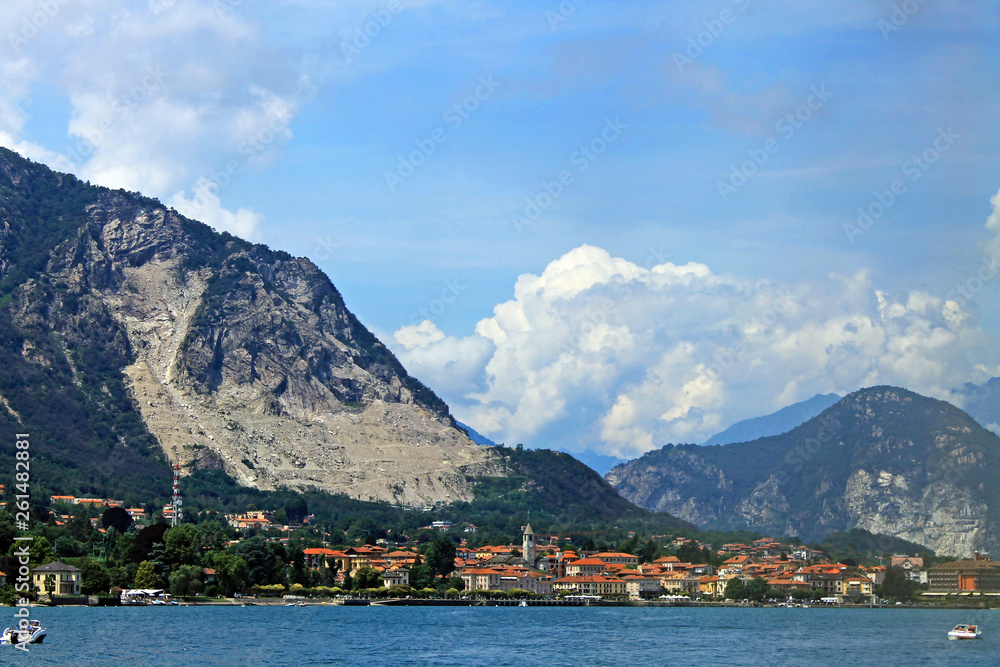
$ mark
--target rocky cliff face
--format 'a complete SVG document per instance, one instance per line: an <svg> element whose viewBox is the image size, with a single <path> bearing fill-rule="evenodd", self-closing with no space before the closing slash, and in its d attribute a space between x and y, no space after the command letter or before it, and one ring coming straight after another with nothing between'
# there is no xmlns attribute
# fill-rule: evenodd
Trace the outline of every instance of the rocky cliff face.
<svg viewBox="0 0 1000 667"><path fill-rule="evenodd" d="M944 555L967 556L976 550L997 550L1000 519L1000 440L954 406L899 389L878 387L856 392L788 434L720 447L669 446L611 470L606 478L625 497L642 506L668 512L704 527L754 530L819 539L832 531L859 528L923 544Z"/></svg>
<svg viewBox="0 0 1000 667"><path fill-rule="evenodd" d="M490 450L474 445L456 425L443 401L407 373L391 353L353 316L330 281L309 261L220 234L140 196L89 187L3 152L0 156L0 262L5 314L20 346L20 360L36 369L64 369L90 400L99 400L100 388L80 362L99 349L98 369L119 371L105 385L123 382L135 409L168 458L187 469L221 468L242 483L264 489L313 487L358 498L417 505L471 498L470 474L497 473ZM37 221L39 198L60 198L54 213ZM18 396L4 396L7 412L16 416Z"/></svg>

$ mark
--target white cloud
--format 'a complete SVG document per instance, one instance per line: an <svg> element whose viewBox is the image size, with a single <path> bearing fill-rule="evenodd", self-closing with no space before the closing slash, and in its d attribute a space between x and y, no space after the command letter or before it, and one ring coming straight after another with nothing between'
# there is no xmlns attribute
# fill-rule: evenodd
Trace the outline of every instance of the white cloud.
<svg viewBox="0 0 1000 667"><path fill-rule="evenodd" d="M986 227L992 235L987 245L986 252L995 255L1000 253L1000 189L997 194L991 197L990 202L993 208L991 213L986 222Z"/></svg>
<svg viewBox="0 0 1000 667"><path fill-rule="evenodd" d="M232 212L224 208L218 196L213 190L209 181L201 180L195 186L193 195L190 199L180 192L170 199L169 205L185 216L205 223L220 231L227 231L248 240L256 240L264 217L245 207Z"/></svg>
<svg viewBox="0 0 1000 667"><path fill-rule="evenodd" d="M239 235L257 235L263 217L243 207L235 212L225 208L225 187L243 171L267 169L292 138L291 124L303 102L314 94L313 85L297 69L296 57L272 47L259 22L231 3L221 12L215 3L190 0L153 0L147 4L124 0L53 2L51 14L31 38L0 52L0 140L6 146L98 184L137 191L169 201L189 213L203 179L215 180L217 186L204 201L204 221ZM69 145L44 148L25 139L24 132L34 88L43 87L69 101L71 117L64 119ZM34 14L23 12L3 23L14 31Z"/></svg>
<svg viewBox="0 0 1000 667"><path fill-rule="evenodd" d="M495 306L493 316L478 323L474 334L464 338L446 336L429 322L397 331L395 348L401 359L448 399L459 418L495 439L578 451L589 447L616 456L632 456L670 442L699 442L737 420L766 413L818 393L847 393L867 385L892 384L944 399L963 380L983 381L1000 360L986 333L959 304L919 291L893 296L874 288L868 275L832 276L822 284L779 285L716 274L703 264L663 264L646 269L593 246L580 246L550 263L540 275L522 275L516 283L513 299ZM460 382L453 372L461 363Z"/></svg>
<svg viewBox="0 0 1000 667"><path fill-rule="evenodd" d="M394 349L405 351L407 362L406 367L411 374L441 391L446 393L467 391L475 387L480 387L482 368L495 348L487 339L475 335L462 339L447 336L432 322L425 320L420 323L403 327L393 334Z"/></svg>

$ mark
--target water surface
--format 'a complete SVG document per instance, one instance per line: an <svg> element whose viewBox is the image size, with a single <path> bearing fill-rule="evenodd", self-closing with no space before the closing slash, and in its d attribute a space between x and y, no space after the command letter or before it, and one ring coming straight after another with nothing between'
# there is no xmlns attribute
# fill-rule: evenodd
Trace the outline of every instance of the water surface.
<svg viewBox="0 0 1000 667"><path fill-rule="evenodd" d="M34 613L50 631L45 644L31 646L30 655L6 645L3 664L128 667L195 665L449 665L495 667L499 665L891 665L1000 665L1000 611L879 609L691 608L349 607L327 606L293 607L179 607L39 608ZM959 642L947 640L946 632L961 621L981 624L985 639Z"/></svg>

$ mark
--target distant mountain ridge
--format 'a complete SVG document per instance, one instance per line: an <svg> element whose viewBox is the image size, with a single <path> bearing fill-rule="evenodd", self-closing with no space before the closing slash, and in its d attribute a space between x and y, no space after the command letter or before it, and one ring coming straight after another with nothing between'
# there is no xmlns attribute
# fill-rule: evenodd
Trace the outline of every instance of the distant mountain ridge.
<svg viewBox="0 0 1000 667"><path fill-rule="evenodd" d="M748 529L818 540L833 532L859 528L912 541L945 555L968 556L975 551L997 551L1000 520L1000 439L953 405L893 387L874 387L855 392L788 433L747 442L710 447L672 444L615 468L605 477L623 496L644 507L667 512L705 528L724 530Z"/></svg>
<svg viewBox="0 0 1000 667"><path fill-rule="evenodd" d="M582 452L567 452L599 474L603 476L616 466L629 461L625 459L619 457L598 453L591 450L586 450Z"/></svg>
<svg viewBox="0 0 1000 667"><path fill-rule="evenodd" d="M498 444L484 436L467 424L457 421L456 424L467 433L470 439L475 443L482 446L487 446L494 447Z"/></svg>
<svg viewBox="0 0 1000 667"><path fill-rule="evenodd" d="M986 428L996 433L1000 433L1000 378L995 377L980 386L968 382L956 391L963 397L963 409Z"/></svg>
<svg viewBox="0 0 1000 667"><path fill-rule="evenodd" d="M836 394L819 394L807 400L787 406L771 414L738 422L704 442L705 446L711 446L750 441L787 432L819 414L824 410L838 402L842 397Z"/></svg>

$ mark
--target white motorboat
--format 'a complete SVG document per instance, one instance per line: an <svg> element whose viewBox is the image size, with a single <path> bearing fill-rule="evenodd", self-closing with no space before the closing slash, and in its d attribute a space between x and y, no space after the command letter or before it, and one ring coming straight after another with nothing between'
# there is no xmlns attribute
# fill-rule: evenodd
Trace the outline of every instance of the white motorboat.
<svg viewBox="0 0 1000 667"><path fill-rule="evenodd" d="M5 645L26 643L42 643L47 633L38 620L30 620L27 630L21 631L17 628L6 628L0 636L0 643Z"/></svg>
<svg viewBox="0 0 1000 667"><path fill-rule="evenodd" d="M958 624L953 630L948 633L949 640L957 640L976 639L980 638L982 633L978 626L969 624Z"/></svg>

